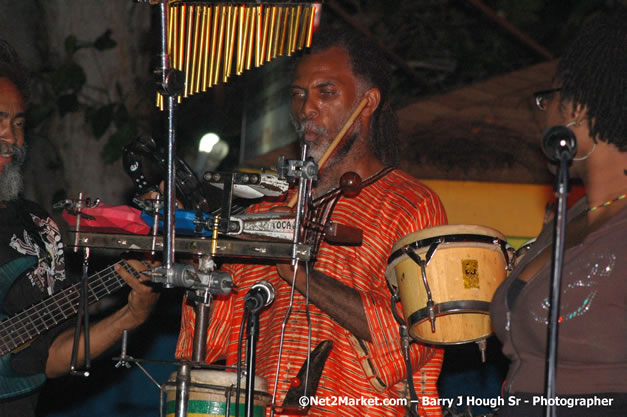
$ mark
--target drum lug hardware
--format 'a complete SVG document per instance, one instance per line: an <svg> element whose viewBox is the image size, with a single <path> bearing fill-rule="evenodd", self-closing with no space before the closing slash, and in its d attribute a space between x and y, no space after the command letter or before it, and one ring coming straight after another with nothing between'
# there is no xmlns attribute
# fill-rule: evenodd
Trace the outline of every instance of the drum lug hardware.
<svg viewBox="0 0 627 417"><path fill-rule="evenodd" d="M481 339L477 341L476 342L480 350L482 363L485 363L486 361L486 348L487 346L486 339Z"/></svg>
<svg viewBox="0 0 627 417"><path fill-rule="evenodd" d="M426 274L426 266L427 262L423 261L411 248L405 246L404 251L409 257L411 259L420 266L423 282L427 295L428 300L426 306L427 306L428 314L431 325L431 329L432 333L436 333L435 322L435 315L434 304L431 291L429 285ZM428 261L435 250L438 244L433 244L430 248L426 255Z"/></svg>
<svg viewBox="0 0 627 417"><path fill-rule="evenodd" d="M426 254L425 255L425 268L429 263L437 248L441 242L443 241L439 240L438 241L431 244Z"/></svg>
<svg viewBox="0 0 627 417"><path fill-rule="evenodd" d="M493 244L499 247L500 247L501 250L505 259L506 263L505 267L506 271L511 272L513 269L513 260L511 255L510 257L510 252L512 248L506 241L502 241L499 239L494 239Z"/></svg>
<svg viewBox="0 0 627 417"><path fill-rule="evenodd" d="M396 303L400 301L401 301L400 296L400 292L398 288L396 287L392 287L391 305L391 309L393 316L397 322L401 327L405 326L405 322L399 314L396 307Z"/></svg>

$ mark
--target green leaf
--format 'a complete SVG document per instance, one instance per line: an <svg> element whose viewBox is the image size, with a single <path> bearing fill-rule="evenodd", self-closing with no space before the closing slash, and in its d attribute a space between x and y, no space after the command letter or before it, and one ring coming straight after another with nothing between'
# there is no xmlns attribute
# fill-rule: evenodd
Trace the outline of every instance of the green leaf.
<svg viewBox="0 0 627 417"><path fill-rule="evenodd" d="M117 44L111 37L111 33L112 33L111 29L107 29L104 33L97 38L94 43L94 47L98 50L101 51L114 48Z"/></svg>
<svg viewBox="0 0 627 417"><path fill-rule="evenodd" d="M108 104L96 109L95 109L89 113L89 121L94 135L97 139L101 137L106 131L110 125L113 119L115 104Z"/></svg>
<svg viewBox="0 0 627 417"><path fill-rule="evenodd" d="M29 128L33 128L38 126L47 118L53 113L55 109L53 105L49 103L43 104L32 104L28 107L26 117Z"/></svg>
<svg viewBox="0 0 627 417"><path fill-rule="evenodd" d="M137 136L137 126L135 121L129 119L129 122L124 125L109 137L107 142L103 148L102 156L105 163L110 164L116 161L122 157L124 148L127 145Z"/></svg>
<svg viewBox="0 0 627 417"><path fill-rule="evenodd" d="M119 82L120 81L116 81L116 90L119 98L122 99L123 99L123 90Z"/></svg>
<svg viewBox="0 0 627 417"><path fill-rule="evenodd" d="M128 110L124 104L125 103L120 103L117 107L114 116L114 120L115 124L118 128L119 129L123 128L129 121L130 118Z"/></svg>
<svg viewBox="0 0 627 417"><path fill-rule="evenodd" d="M77 92L82 88L86 81L86 76L83 68L79 65L72 61L69 61L60 66L53 74L51 80L53 89L57 94L61 94L71 92Z"/></svg>
<svg viewBox="0 0 627 417"><path fill-rule="evenodd" d="M64 44L67 55L70 56L74 54L75 51L79 49L78 45L78 41L75 35L69 35L65 40Z"/></svg>
<svg viewBox="0 0 627 417"><path fill-rule="evenodd" d="M61 117L68 113L77 111L79 107L78 100L76 94L67 94L57 97L57 104L59 111Z"/></svg>

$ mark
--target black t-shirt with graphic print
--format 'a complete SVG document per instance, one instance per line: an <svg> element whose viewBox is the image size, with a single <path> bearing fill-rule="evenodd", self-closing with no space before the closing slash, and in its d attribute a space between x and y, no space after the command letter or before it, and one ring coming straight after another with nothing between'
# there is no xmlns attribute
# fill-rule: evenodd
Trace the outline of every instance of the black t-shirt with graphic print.
<svg viewBox="0 0 627 417"><path fill-rule="evenodd" d="M27 200L19 199L11 202L0 202L0 296L0 313L3 320L16 314L28 307L71 284L66 277L63 244L58 226L40 206ZM44 373L49 347L54 340L72 322L67 322L40 335L16 353L8 354L10 359L1 361L2 366L10 366L12 371L19 376ZM3 381L0 373L0 391L4 381L10 386L0 393L0 416L16 415L25 416L34 415L37 397L37 390L21 396L7 396L6 392L11 390L12 380Z"/></svg>

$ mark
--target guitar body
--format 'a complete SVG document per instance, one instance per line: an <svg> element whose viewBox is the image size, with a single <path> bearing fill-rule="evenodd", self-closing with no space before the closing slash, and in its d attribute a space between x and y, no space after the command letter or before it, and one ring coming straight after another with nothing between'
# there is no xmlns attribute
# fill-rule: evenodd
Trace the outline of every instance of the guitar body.
<svg viewBox="0 0 627 417"><path fill-rule="evenodd" d="M0 358L0 399L10 398L31 392L39 388L45 382L46 378L45 374L21 375L14 372L11 366L11 359L12 353L8 353ZM17 278L29 269L35 266L37 258L33 256L25 256L16 259L0 267L0 305L3 305L6 296L11 286ZM0 320L4 320L7 316L4 311L0 311ZM3 339L9 335L0 334Z"/></svg>

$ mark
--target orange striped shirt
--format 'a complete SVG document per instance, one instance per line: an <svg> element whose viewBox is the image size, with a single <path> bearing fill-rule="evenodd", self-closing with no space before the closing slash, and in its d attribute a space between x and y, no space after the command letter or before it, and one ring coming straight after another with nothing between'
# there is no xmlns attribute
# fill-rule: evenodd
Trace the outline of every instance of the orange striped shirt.
<svg viewBox="0 0 627 417"><path fill-rule="evenodd" d="M446 215L442 203L434 192L401 170L394 170L361 190L360 194L353 198L340 197L331 217L334 222L363 229L362 246L334 246L322 241L314 269L360 291L373 342L362 342L311 303L309 307L311 319L311 349L324 340L333 340L333 347L325 365L316 396L322 398L373 399L365 406L361 400L347 404L310 407L309 416L402 416L406 410L401 406L383 406L382 399L406 398L406 371L399 338L399 327L393 317L390 306L391 295L384 274L392 246L404 236L417 230L447 223ZM269 280L274 287L276 295L273 304L260 313L260 332L257 354L256 373L268 381L269 391L273 392L278 358L281 327L289 304L291 286L280 278L274 265L253 265L233 264L225 267L233 276L238 292L214 300L207 338L207 363L224 357L229 365L236 364L239 327L243 316L243 299L251 285L261 280ZM280 406L292 380L306 361L308 329L304 297L296 290L291 315L286 328L276 401ZM443 359L443 350L414 343L411 347L413 378L418 397L438 398L436 385ZM184 304L181 329L176 352L177 357L189 359L192 353L194 326L194 309ZM441 416L440 406L419 405L421 416ZM251 212L264 212L277 203L262 203L252 208Z"/></svg>

